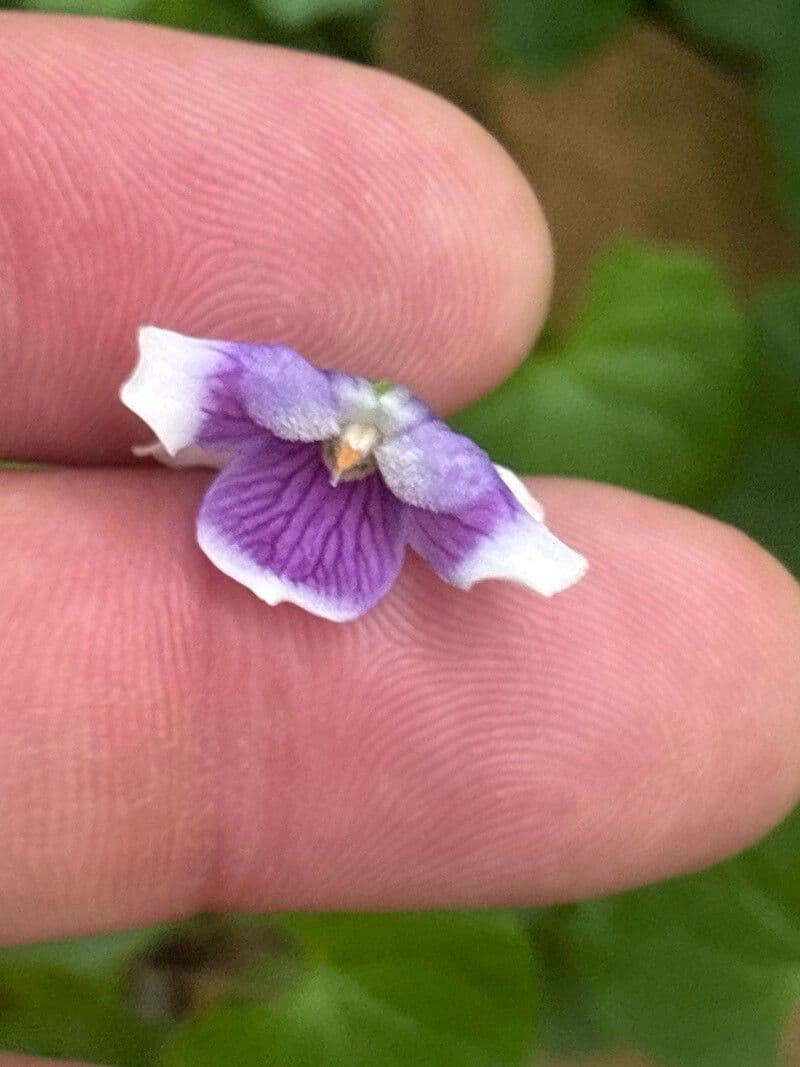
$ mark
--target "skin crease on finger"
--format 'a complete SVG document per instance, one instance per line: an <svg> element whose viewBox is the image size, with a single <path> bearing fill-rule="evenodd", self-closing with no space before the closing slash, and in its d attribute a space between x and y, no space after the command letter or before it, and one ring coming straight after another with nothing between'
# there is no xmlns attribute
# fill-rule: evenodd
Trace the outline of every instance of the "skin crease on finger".
<svg viewBox="0 0 800 1067"><path fill-rule="evenodd" d="M22 939L133 924L207 909L372 908L530 904L604 892L703 865L753 841L790 807L800 787L800 667L796 656L800 611L797 586L778 564L736 531L682 509L592 483L545 480L535 486L556 529L587 553L593 567L579 586L549 601L504 583L487 582L469 594L447 587L413 558L386 600L360 621L337 626L286 605L270 609L211 567L193 543L192 516L207 477L192 472L7 472L1 480L0 633L3 637L0 858L0 937Z"/></svg>
<svg viewBox="0 0 800 1067"><path fill-rule="evenodd" d="M123 461L142 425L117 402L117 389L133 363L136 327L146 321L196 335L255 341L288 341L319 365L405 382L440 411L453 411L500 381L523 356L546 311L553 265L548 232L536 199L510 158L478 124L436 96L384 73L322 57L130 24L0 13L0 349L16 356L0 361L0 456L74 462Z"/></svg>

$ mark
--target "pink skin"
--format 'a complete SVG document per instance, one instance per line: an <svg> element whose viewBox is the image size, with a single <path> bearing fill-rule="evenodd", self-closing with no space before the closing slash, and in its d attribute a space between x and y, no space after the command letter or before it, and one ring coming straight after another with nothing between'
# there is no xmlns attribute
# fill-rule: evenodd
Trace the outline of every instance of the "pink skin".
<svg viewBox="0 0 800 1067"><path fill-rule="evenodd" d="M385 602L359 622L336 627L287 605L271 610L212 568L193 543L193 519L206 474L107 469L3 474L0 478L0 632L3 636L0 711L0 924L8 941L107 929L215 908L472 906L574 899L698 867L754 841L790 807L800 791L800 594L782 568L740 534L685 510L589 483L543 480L535 485L554 527L592 561L588 578L552 602L497 582L461 594L412 561ZM324 60L128 26L7 14L0 18L0 142L11 164L0 167L0 453L81 463L122 459L146 430L115 399L134 358L134 326L148 320L203 335L289 338L315 358L373 376L404 380L441 409L483 392L519 359L545 311L551 270L548 238L529 191L496 144L449 106L392 78Z"/></svg>
<svg viewBox="0 0 800 1067"><path fill-rule="evenodd" d="M378 72L318 57L111 22L0 13L0 250L0 333L5 351L25 354L25 363L0 366L0 453L85 462L125 460L142 426L117 400L117 389L134 362L134 332L144 321L165 325L184 333L256 341L288 341L314 363L378 379L390 372L439 410L453 410L483 393L511 371L546 312L552 265L546 224L533 195L507 155L476 123L429 93Z"/></svg>

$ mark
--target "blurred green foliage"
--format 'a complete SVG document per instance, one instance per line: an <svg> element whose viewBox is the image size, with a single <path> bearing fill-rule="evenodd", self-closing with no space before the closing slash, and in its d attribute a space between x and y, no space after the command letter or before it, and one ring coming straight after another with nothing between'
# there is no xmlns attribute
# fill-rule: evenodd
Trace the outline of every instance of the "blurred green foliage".
<svg viewBox="0 0 800 1067"><path fill-rule="evenodd" d="M0 951L0 1044L15 1050L136 1067L161 1063L168 1067L287 1065L294 1067L403 1067L416 1064L446 1067L523 1067L534 1036L537 998L533 954L522 924L516 914L493 911L380 915L286 916L279 920L254 917L201 918L171 927ZM168 1009L174 997L163 989L177 974L189 1015L175 1026L167 1016L147 1018L152 991Z"/></svg>
<svg viewBox="0 0 800 1067"><path fill-rule="evenodd" d="M586 904L537 911L524 928L515 916L493 913L245 918L202 919L157 929L0 951L0 1045L20 1051L116 1064L330 1067L522 1067L533 1044L539 1014L544 1044L567 1053L621 1044L638 1046L676 1067L767 1067L774 1063L781 1025L800 994L800 817L799 813L747 854L700 875ZM595 264L581 314L566 337L548 337L518 371L488 398L453 420L511 467L603 479L704 508L744 528L800 572L800 278L777 280L746 309L738 307L714 264L694 253L620 243ZM781 167L786 209L800 221L800 21L797 0L587 0L497 0L491 36L497 54L544 76L558 75L636 16L667 20L720 56L745 60L759 80ZM0 4L125 17L370 60L378 0L11 0Z"/></svg>
<svg viewBox="0 0 800 1067"><path fill-rule="evenodd" d="M544 968L545 1017L551 1026L551 1042L565 1052L584 1051L587 1047L620 1046L645 1048L662 1062L679 1067L766 1067L775 1063L784 1022L800 996L800 879L793 877L800 854L800 811L767 839L744 855L704 873L609 898L532 915L531 936L554 966ZM579 1012L581 1028L569 1024Z"/></svg>
<svg viewBox="0 0 800 1067"><path fill-rule="evenodd" d="M44 11L136 20L176 28L326 53L362 62L371 61L373 29L381 0L0 0L0 8L23 8Z"/></svg>
<svg viewBox="0 0 800 1067"><path fill-rule="evenodd" d="M360 14L376 7L379 0L254 0L255 5L263 14L290 29L297 28L328 17L345 15Z"/></svg>
<svg viewBox="0 0 800 1067"><path fill-rule="evenodd" d="M744 409L748 333L745 318L713 264L695 254L646 248L625 242L601 258L590 278L584 310L567 339L545 343L493 394L452 420L456 428L476 439L500 462L520 472L565 474L603 480L685 503L706 503L729 470L739 436Z"/></svg>
<svg viewBox="0 0 800 1067"><path fill-rule="evenodd" d="M772 129L780 175L779 186L785 208L796 224L800 225L800 67L800 9L797 0L767 0L761 4L746 0L558 0L495 0L492 30L493 49L500 59L544 77L561 73L595 46L612 37L630 18L654 16L672 23L707 46L750 61L761 88L765 116Z"/></svg>
<svg viewBox="0 0 800 1067"><path fill-rule="evenodd" d="M751 400L742 444L729 488L720 498L715 509L718 516L745 530L772 551L800 577L800 276L771 284L753 304L751 311L755 331L757 359L754 370Z"/></svg>
<svg viewBox="0 0 800 1067"><path fill-rule="evenodd" d="M153 941L153 930L140 930L104 937L93 937L58 943L0 950L0 1048L54 1057L66 1057L128 1067L148 1067L154 1062L165 1033L165 1025L146 1020L130 1010L121 993L122 977L130 960Z"/></svg>
<svg viewBox="0 0 800 1067"><path fill-rule="evenodd" d="M406 1067L410 1064L435 1064L444 1067L499 1067L523 1063L533 1037L535 1005L533 965L529 946L516 916L496 913L421 913L387 916L365 915L293 916L282 921L301 946L306 966L301 978L282 999L267 1005L220 1005L176 1030L163 1055L166 1067L216 1067L221 1046L235 1064L290 1064L294 1067Z"/></svg>
<svg viewBox="0 0 800 1067"><path fill-rule="evenodd" d="M558 4L545 0L498 0L494 8L493 42L499 55L545 76L562 73L580 56L612 36L630 18L635 6L635 0L559 0Z"/></svg>

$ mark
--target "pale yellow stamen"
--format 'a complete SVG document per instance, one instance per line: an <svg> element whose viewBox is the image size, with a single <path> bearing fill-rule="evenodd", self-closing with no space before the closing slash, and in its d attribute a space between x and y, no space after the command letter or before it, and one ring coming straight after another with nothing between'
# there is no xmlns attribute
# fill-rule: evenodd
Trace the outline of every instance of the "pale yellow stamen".
<svg viewBox="0 0 800 1067"><path fill-rule="evenodd" d="M339 442L334 455L334 469L336 473L340 475L359 465L364 460L364 453L354 447L346 441L343 440Z"/></svg>
<svg viewBox="0 0 800 1067"><path fill-rule="evenodd" d="M378 440L378 432L374 426L351 423L346 425L340 435L323 443L323 458L331 473L331 484L335 486L342 480L347 481L363 478L375 470L375 462L372 455L373 450Z"/></svg>

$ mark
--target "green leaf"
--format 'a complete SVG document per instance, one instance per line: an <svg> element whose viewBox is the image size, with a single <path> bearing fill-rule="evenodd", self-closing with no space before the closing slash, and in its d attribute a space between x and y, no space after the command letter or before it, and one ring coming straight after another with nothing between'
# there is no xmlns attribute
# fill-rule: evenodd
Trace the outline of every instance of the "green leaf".
<svg viewBox="0 0 800 1067"><path fill-rule="evenodd" d="M614 247L594 267L584 311L565 343L536 352L498 390L451 421L457 429L475 438L497 461L522 473L563 474L607 481L681 502L702 502L728 470L743 420L748 340L746 322L714 265L700 256L684 252L657 250L626 243Z"/></svg>
<svg viewBox="0 0 800 1067"><path fill-rule="evenodd" d="M774 1063L784 1022L800 995L800 811L751 852L705 873L561 911L560 956L568 959L571 975L579 974L585 990L577 1025L584 1027L587 1009L603 1046L634 1046L675 1067L769 1067ZM534 921L534 943L538 936Z"/></svg>
<svg viewBox="0 0 800 1067"><path fill-rule="evenodd" d="M634 0L554 0L496 0L491 31L492 42L500 59L529 69L543 76L559 74L574 60L612 36L629 17L634 7Z"/></svg>
<svg viewBox="0 0 800 1067"><path fill-rule="evenodd" d="M797 518L800 498L800 276L775 284L765 291L752 308L757 344L757 373L748 422L748 431L733 480L715 510L720 517L740 527L772 551L800 577L800 523Z"/></svg>
<svg viewBox="0 0 800 1067"><path fill-rule="evenodd" d="M252 6L242 0L147 0L146 4L137 10L137 15L146 21L168 26L227 37L259 41L271 41L270 27Z"/></svg>
<svg viewBox="0 0 800 1067"><path fill-rule="evenodd" d="M378 915L295 916L285 919L285 927L302 946L307 964L304 975L288 994L268 1005L222 1004L177 1030L168 1044L163 1063L168 1067L217 1067L221 1046L231 1067L257 1067L290 1063L297 1067L455 1067L522 1067L531 1048L535 1016L533 965L530 949L515 916L489 913L417 913L388 916Z"/></svg>
<svg viewBox="0 0 800 1067"><path fill-rule="evenodd" d="M18 958L9 961L5 953L0 968L0 1047L27 1054L115 1064L119 1067L147 1067L156 1061L163 1038L163 1027L137 1019L122 998L118 986L104 978L90 977L61 968Z"/></svg>
<svg viewBox="0 0 800 1067"><path fill-rule="evenodd" d="M589 982L568 941L569 921L574 911L574 906L555 906L530 913L528 920L539 963L540 985L540 1044L552 1055L560 1057L583 1056L604 1047L603 1035L595 1016Z"/></svg>
<svg viewBox="0 0 800 1067"><path fill-rule="evenodd" d="M114 18L125 18L135 16L146 7L148 0L24 0L24 5L37 10Z"/></svg>
<svg viewBox="0 0 800 1067"><path fill-rule="evenodd" d="M668 5L694 32L712 42L762 55L772 54L781 48L787 32L797 19L797 0L769 0L761 4L754 4L752 0L667 0Z"/></svg>
<svg viewBox="0 0 800 1067"><path fill-rule="evenodd" d="M769 57L765 69L763 95L768 117L772 125L776 143L780 190L784 204L793 222L800 226L800 64L797 59L800 52L800 12L795 11L793 26L788 27L782 49Z"/></svg>
<svg viewBox="0 0 800 1067"><path fill-rule="evenodd" d="M295 29L323 19L339 16L351 16L373 11L381 0L254 0L255 6L265 15L279 24L289 29Z"/></svg>
<svg viewBox="0 0 800 1067"><path fill-rule="evenodd" d="M166 926L143 928L108 934L32 944L0 949L0 969L13 969L18 966L31 967L53 967L79 975L108 977L115 975L128 966L135 957L155 944Z"/></svg>
<svg viewBox="0 0 800 1067"><path fill-rule="evenodd" d="M103 935L0 949L0 1046L31 1054L107 1062L130 1067L152 1063L163 1037L163 1027L137 1019L126 995L125 975L135 958L156 943L165 927L153 927Z"/></svg>

